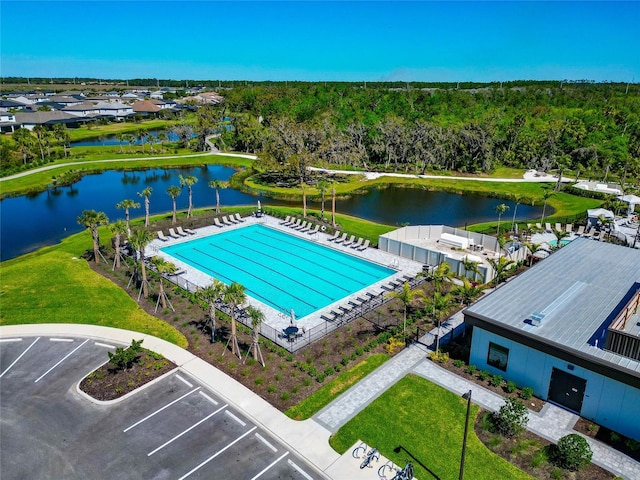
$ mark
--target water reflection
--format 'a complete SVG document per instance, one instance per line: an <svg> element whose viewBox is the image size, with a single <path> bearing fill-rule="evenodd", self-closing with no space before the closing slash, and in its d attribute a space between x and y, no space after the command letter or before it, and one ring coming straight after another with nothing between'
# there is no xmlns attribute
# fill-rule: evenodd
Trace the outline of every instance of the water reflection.
<svg viewBox="0 0 640 480"><path fill-rule="evenodd" d="M54 243L71 234L82 230L75 220L85 208L105 212L111 221L123 218L124 212L115 208L116 204L124 199L138 199L137 193L148 186L154 188L150 200L151 215L172 211L172 201L166 192L168 186L179 186L179 175L193 175L199 180L193 187L194 208L211 207L215 206L215 191L207 185L213 179L228 180L235 171L231 168L211 165L206 167L170 169L151 169L143 172L133 171L108 171L98 175L87 175L71 187L57 187L45 192L1 200L0 228L3 233L0 239L0 259L5 260ZM368 193L337 201L336 211L389 225L418 224L446 224L457 226L485 221L496 220L495 207L501 203L507 203L511 208L502 218L511 222L514 204L500 199L471 195L461 195L398 187L375 189ZM301 202L276 201L262 196L254 196L228 188L220 191L221 206L256 204L259 199L263 205L290 205L301 208ZM519 204L518 219L540 217L542 208ZM178 209L185 209L189 206L186 190L176 200ZM131 210L132 217L144 216L144 208ZM320 208L319 202L309 205L314 208ZM327 198L326 207L330 210L330 198Z"/></svg>

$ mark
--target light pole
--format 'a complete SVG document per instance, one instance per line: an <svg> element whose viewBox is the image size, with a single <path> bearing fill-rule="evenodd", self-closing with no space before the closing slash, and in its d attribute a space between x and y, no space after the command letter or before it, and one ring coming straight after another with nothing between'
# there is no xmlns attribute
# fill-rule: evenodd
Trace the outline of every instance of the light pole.
<svg viewBox="0 0 640 480"><path fill-rule="evenodd" d="M459 480L463 480L464 472L464 468L467 438L468 428L470 413L472 390L470 390L466 393L462 395L463 398L467 399L467 404L465 425L462 450L461 457L459 475Z"/></svg>

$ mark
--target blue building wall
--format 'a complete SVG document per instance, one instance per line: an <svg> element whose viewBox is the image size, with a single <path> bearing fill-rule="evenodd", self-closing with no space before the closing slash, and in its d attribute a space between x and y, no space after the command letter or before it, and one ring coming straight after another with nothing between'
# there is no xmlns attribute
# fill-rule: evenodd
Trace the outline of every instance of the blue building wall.
<svg viewBox="0 0 640 480"><path fill-rule="evenodd" d="M584 398L580 415L583 417L617 432L640 441L640 390L609 378L576 365L570 371L568 362L474 326L469 363L479 368L513 381L520 387L531 387L538 398L547 399L553 367L587 380ZM490 342L509 349L508 362L506 372L487 364L487 360Z"/></svg>

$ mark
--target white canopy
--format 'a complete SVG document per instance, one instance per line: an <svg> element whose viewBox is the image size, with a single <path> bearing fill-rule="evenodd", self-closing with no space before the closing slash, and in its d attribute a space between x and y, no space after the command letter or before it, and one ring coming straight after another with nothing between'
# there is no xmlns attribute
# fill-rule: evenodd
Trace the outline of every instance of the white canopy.
<svg viewBox="0 0 640 480"><path fill-rule="evenodd" d="M614 213L612 211L601 208L596 208L598 209L591 209L587 210L587 214L589 218L598 218L601 216L612 220L616 217L614 217Z"/></svg>
<svg viewBox="0 0 640 480"><path fill-rule="evenodd" d="M632 194L628 194L630 195L627 195L616 197L620 200L631 205L640 205L640 197L637 196Z"/></svg>

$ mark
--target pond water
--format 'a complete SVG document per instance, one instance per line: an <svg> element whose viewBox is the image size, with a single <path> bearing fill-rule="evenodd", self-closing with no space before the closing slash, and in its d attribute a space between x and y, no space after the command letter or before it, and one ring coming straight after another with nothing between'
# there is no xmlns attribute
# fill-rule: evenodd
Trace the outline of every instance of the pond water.
<svg viewBox="0 0 640 480"><path fill-rule="evenodd" d="M193 201L195 209L215 206L215 191L207 186L209 181L215 179L228 180L234 169L220 166L208 166L199 168L159 169L133 172L109 171L96 175L88 175L72 186L59 188L38 194L4 199L0 203L0 260L6 260L59 241L72 233L80 232L83 228L75 222L82 210L89 209L105 212L111 221L124 218L124 212L115 208L115 204L125 199L135 199L142 207L131 211L131 218L144 216L143 199L136 194L148 186L154 189L150 198L150 211L152 215L172 211L172 202L165 190L170 186L179 184L178 175L193 175L199 179L193 187ZM495 206L505 202L511 208L503 217L503 222L511 222L514 205L501 199L470 195L463 195L395 187L375 190L336 202L336 211L389 225L416 224L444 224L458 226L496 219ZM254 196L229 188L220 191L221 206L255 205L259 199L263 206L276 205L292 205L301 208L301 202L276 201L263 196ZM517 219L522 220L541 216L542 208L520 204ZM185 188L177 200L177 209L187 209L188 196ZM330 198L326 198L325 209L330 212ZM318 203L308 203L311 208L320 208Z"/></svg>
<svg viewBox="0 0 640 480"><path fill-rule="evenodd" d="M92 146L119 146L120 142L115 135L106 135L101 138L97 138L69 143L71 147L85 146L83 147ZM177 142L179 139L175 132L170 130L150 130L145 132L149 136L157 137L159 133L164 132L167 136L167 142ZM141 145L142 143L140 139L136 137L134 145ZM128 148L128 142L122 142L123 147L124 149ZM146 139L145 144L150 143Z"/></svg>

